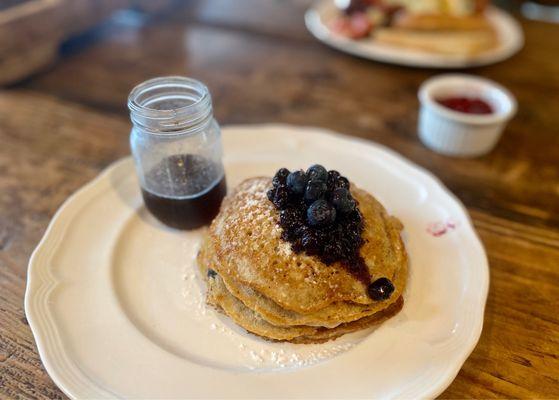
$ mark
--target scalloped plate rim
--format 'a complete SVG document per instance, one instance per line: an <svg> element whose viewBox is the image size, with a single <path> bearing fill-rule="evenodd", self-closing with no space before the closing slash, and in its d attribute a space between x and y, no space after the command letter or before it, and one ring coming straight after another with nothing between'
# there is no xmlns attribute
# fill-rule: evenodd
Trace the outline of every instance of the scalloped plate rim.
<svg viewBox="0 0 559 400"><path fill-rule="evenodd" d="M109 164L99 175L76 191L64 201L52 218L42 238L30 257L28 268L24 306L26 316L35 339L40 357L49 375L60 389L70 398L79 398L84 397L83 393L79 393L65 375L68 371L61 370L52 360L57 351L64 353L63 349L51 345L44 334L46 330L42 320L45 316L41 316L33 303L34 295L46 282L39 282L40 287L36 289L37 282L43 278L40 274L40 268L49 268L40 264L41 259L57 249L59 245L47 247L48 243L63 235L66 229L73 221L67 217L69 209L85 199L92 190L115 169L129 161L129 156ZM479 238L473 227L470 217L465 207L456 196L445 187L439 179L430 172L407 159L391 149L377 143L360 138L351 137L322 128L281 124L260 124L256 125L232 125L223 127L223 131L231 130L276 129L290 131L307 131L330 136L347 143L357 143L363 146L376 149L386 154L388 158L399 163L414 171L433 187L450 199L457 206L468 222L467 228L482 262L481 269L485 272L481 278L479 311L476 325L471 331L469 342L456 357L454 364L447 366L446 370L442 371L438 380L423 388L421 394L414 393L414 397L432 398L440 394L450 385L477 344L482 332L485 308L489 286L489 267L486 254ZM115 397L113 393L102 388L88 377L84 375L88 381L90 391L98 396Z"/></svg>

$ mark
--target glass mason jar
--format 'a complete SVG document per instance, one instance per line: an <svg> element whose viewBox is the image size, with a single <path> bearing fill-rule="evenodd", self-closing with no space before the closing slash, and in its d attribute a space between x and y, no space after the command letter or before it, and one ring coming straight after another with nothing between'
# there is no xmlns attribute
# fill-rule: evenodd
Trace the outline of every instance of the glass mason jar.
<svg viewBox="0 0 559 400"><path fill-rule="evenodd" d="M226 191L226 184L222 159L221 131L218 124L213 117L211 96L206 86L199 81L189 78L172 76L151 79L135 87L131 92L128 99L128 105L133 126L130 137L131 149L145 204L148 210L165 225L180 229L194 229L209 223L216 215Z"/></svg>

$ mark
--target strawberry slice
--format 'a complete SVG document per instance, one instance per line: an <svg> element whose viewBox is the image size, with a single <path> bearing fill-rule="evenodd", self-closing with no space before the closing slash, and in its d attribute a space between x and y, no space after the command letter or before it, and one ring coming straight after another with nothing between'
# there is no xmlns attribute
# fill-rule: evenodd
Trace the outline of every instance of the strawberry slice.
<svg viewBox="0 0 559 400"><path fill-rule="evenodd" d="M373 28L373 23L367 15L366 13L355 13L350 16L344 16L336 18L330 25L330 29L334 32L340 35L354 39L362 38L368 36L371 32Z"/></svg>
<svg viewBox="0 0 559 400"><path fill-rule="evenodd" d="M356 39L365 37L369 35L373 29L373 25L371 21L365 13L354 13L350 18L350 37Z"/></svg>

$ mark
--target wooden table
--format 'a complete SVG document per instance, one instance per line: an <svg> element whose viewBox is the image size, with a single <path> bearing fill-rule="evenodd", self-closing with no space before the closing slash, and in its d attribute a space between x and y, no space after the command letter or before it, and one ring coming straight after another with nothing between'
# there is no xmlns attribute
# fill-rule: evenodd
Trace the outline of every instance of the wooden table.
<svg viewBox="0 0 559 400"><path fill-rule="evenodd" d="M526 35L526 47L520 54L501 64L468 71L500 81L517 96L520 111L491 155L475 159L452 159L432 153L420 144L416 132L418 102L416 96L418 85L436 71L391 66L354 58L329 49L316 41L305 31L302 15L310 0L210 0L186 2L186 7L169 15L146 20L136 15L122 15L65 46L63 58L56 66L0 93L0 398L64 398L43 369L24 313L23 304L28 259L57 208L72 193L116 159L128 155L129 120L125 102L131 86L150 77L173 74L193 76L207 83L213 94L216 117L222 124L273 122L321 126L385 144L437 175L467 206L490 259L491 283L483 333L478 345L443 398L559 398L559 39L559 25L522 21Z"/></svg>

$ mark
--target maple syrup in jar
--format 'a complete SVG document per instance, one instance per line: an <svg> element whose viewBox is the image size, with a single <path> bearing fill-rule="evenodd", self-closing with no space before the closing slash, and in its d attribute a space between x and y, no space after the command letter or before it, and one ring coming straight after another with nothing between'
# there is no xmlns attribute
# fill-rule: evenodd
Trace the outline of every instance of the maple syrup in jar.
<svg viewBox="0 0 559 400"><path fill-rule="evenodd" d="M133 125L130 138L132 151L145 205L152 215L168 226L179 229L195 229L208 224L217 214L226 191L226 182L222 160L221 134L219 126L213 117L211 97L207 87L200 82L193 79L181 77L163 77L149 80L135 87L130 94L128 104Z"/></svg>

